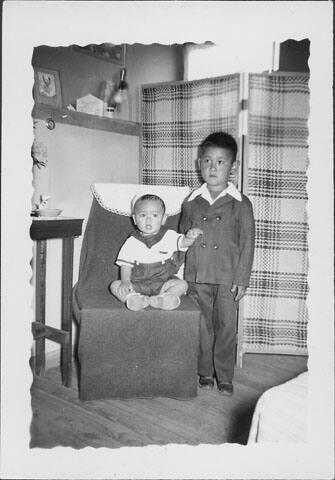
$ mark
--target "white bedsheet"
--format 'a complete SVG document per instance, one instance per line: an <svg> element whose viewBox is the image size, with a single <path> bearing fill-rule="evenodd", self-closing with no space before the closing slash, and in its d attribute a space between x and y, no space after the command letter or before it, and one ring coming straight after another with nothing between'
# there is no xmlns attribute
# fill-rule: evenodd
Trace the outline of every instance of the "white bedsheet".
<svg viewBox="0 0 335 480"><path fill-rule="evenodd" d="M307 371L281 385L272 388L263 393L258 401L253 415L251 427L248 440L248 444L259 442L307 442L307 406L308 384L308 373Z"/></svg>

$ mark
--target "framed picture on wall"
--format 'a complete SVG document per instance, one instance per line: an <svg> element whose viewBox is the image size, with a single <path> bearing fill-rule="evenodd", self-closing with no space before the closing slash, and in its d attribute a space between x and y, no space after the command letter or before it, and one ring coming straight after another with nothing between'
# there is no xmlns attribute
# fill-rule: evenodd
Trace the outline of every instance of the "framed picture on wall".
<svg viewBox="0 0 335 480"><path fill-rule="evenodd" d="M89 55L101 60L107 61L114 64L124 67L125 65L125 45L115 45L111 43L104 43L99 45L92 44L82 47L74 45L72 47L74 51Z"/></svg>
<svg viewBox="0 0 335 480"><path fill-rule="evenodd" d="M60 81L59 72L54 70L46 69L48 68L36 67L34 74L35 79L34 88L34 98L36 103L51 105L57 107L62 107L62 101Z"/></svg>

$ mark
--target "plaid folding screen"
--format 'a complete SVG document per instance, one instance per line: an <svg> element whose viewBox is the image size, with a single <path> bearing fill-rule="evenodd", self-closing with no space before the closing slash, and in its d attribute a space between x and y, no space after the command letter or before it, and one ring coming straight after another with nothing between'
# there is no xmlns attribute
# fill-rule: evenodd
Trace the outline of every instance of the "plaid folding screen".
<svg viewBox="0 0 335 480"><path fill-rule="evenodd" d="M169 84L150 85L142 88L142 157L141 182L145 184L187 185L193 188L197 187L202 183L196 168L197 148L201 142L208 134L221 130L226 131L237 138L238 132L239 92L240 74L221 77Z"/></svg>
<svg viewBox="0 0 335 480"><path fill-rule="evenodd" d="M306 189L308 157L308 130L309 100L308 75L298 74L273 75L251 74L249 78L248 147L246 154L248 176L247 181L248 195L253 205L256 222L256 249L250 288L244 301L243 344L243 351L267 350L279 353L283 351L295 353L303 352L306 348L307 320L306 298L308 289L307 280L307 232L308 228L306 209L307 196Z"/></svg>
<svg viewBox="0 0 335 480"><path fill-rule="evenodd" d="M249 78L248 123L248 135L243 160L247 165L246 192L253 204L256 223L256 240L255 257L250 287L243 303L243 339L238 348L244 351L266 351L276 353L305 353L307 342L307 244L306 185L307 175L309 95L308 74L285 75L251 74ZM196 189L201 182L196 169L197 147L208 134L220 130L230 132L237 140L239 136L239 103L240 74L186 82L146 86L142 90L142 157L141 182L145 184L186 185Z"/></svg>

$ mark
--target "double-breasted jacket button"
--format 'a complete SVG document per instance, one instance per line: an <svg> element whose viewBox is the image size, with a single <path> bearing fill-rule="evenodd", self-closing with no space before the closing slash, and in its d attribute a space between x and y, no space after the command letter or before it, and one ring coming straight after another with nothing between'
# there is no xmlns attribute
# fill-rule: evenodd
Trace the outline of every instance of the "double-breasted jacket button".
<svg viewBox="0 0 335 480"><path fill-rule="evenodd" d="M205 243L201 243L201 247L204 248L206 247L206 244Z"/></svg>
<svg viewBox="0 0 335 480"><path fill-rule="evenodd" d="M216 244L214 245L213 246L214 249L218 249L218 247Z"/></svg>
<svg viewBox="0 0 335 480"><path fill-rule="evenodd" d="M221 216L217 216L216 219L218 221L220 221L221 220Z"/></svg>

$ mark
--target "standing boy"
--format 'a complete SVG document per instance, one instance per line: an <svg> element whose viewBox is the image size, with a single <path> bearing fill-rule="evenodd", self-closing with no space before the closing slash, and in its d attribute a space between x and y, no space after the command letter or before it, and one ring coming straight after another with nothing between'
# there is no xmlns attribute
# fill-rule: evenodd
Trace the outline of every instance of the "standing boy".
<svg viewBox="0 0 335 480"><path fill-rule="evenodd" d="M199 147L199 166L204 183L184 201L180 228L183 233L192 228L199 228L203 233L186 253L185 278L189 285L189 293L198 303L203 315L201 334L199 362L199 387L213 389L215 377L219 392L229 396L233 394L233 379L235 359L236 335L236 318L238 302L245 294L250 277L254 251L254 220L252 206L248 198L237 190L228 180L231 173L235 173L237 168L236 156L237 152L237 144L232 136L223 132L217 132L208 136Z"/></svg>

